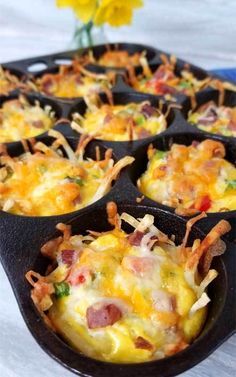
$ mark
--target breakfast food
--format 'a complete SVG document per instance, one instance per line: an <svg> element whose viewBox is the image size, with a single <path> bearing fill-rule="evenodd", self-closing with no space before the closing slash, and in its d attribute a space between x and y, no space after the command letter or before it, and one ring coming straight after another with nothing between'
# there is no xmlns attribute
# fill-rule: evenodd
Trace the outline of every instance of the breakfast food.
<svg viewBox="0 0 236 377"><path fill-rule="evenodd" d="M130 103L123 105L120 104L114 105L111 95L111 104L102 104L98 97L91 103L89 98L85 99L88 107L83 117L78 113L73 114L72 128L82 134L87 134L103 140L119 141L138 140L158 134L166 129L167 125L166 116L157 108L151 105L149 101L144 101L140 103Z"/></svg>
<svg viewBox="0 0 236 377"><path fill-rule="evenodd" d="M50 130L48 134L56 139L50 147L41 142L32 143L31 148L35 153L31 153L25 141L24 145L26 149L25 153L17 157L10 157L7 153L6 149L1 148L2 155L0 158L1 162L0 177L0 208L4 211L14 214L32 216L45 216L58 215L75 211L84 207L94 202L102 197L110 190L112 183L117 177L121 169L133 162L133 158L129 156L124 157L115 164L112 155L112 150L108 149L105 154L104 159L100 159L100 150L96 148L97 160L84 157L85 148L91 138L82 137L75 152L73 150L63 135L54 130ZM65 156L62 154L63 149Z"/></svg>
<svg viewBox="0 0 236 377"><path fill-rule="evenodd" d="M208 139L201 142L195 141L189 146L178 144L173 144L169 151L155 150L151 145L148 151L148 156L149 162L146 170L137 182L138 187L143 194L159 203L176 208L176 213L190 215L198 211L215 212L228 211L236 209L236 167L231 163L225 159L225 147L221 142Z"/></svg>
<svg viewBox="0 0 236 377"><path fill-rule="evenodd" d="M94 56L92 50L89 51L89 61L93 63L101 65L107 67L121 68L125 68L128 66L137 66L141 64L141 61L142 57L146 55L146 51L141 52L129 53L128 51L120 49L114 49L108 48L107 52L106 50L97 60Z"/></svg>
<svg viewBox="0 0 236 377"><path fill-rule="evenodd" d="M194 94L208 85L210 79L206 78L201 80L197 79L191 71L187 67L182 69L178 74L176 71L176 58L172 57L169 59L165 56L162 55L163 61L153 73L148 64L148 62L144 59L142 60L143 70L142 74L136 74L134 69L131 66L129 69L129 82L134 89L138 91L152 94L157 95L165 95L168 97L172 97L179 93L189 96L194 96Z"/></svg>
<svg viewBox="0 0 236 377"><path fill-rule="evenodd" d="M188 121L200 129L204 131L216 134L220 134L224 136L231 136L236 137L236 106L232 107L224 106L223 105L219 106L212 100L202 105L193 111L190 111L188 117Z"/></svg>
<svg viewBox="0 0 236 377"><path fill-rule="evenodd" d="M20 82L18 78L18 77L11 73L10 72L9 70L5 69L0 65L0 95L6 95L10 92L16 89L20 86Z"/></svg>
<svg viewBox="0 0 236 377"><path fill-rule="evenodd" d="M186 234L181 245L176 245L173 240L156 228L153 215L146 214L143 218L136 219L127 213L118 215L115 203L111 202L107 204L108 220L113 227L112 230L101 232L90 230L88 235L71 235L71 227L61 223L56 227L64 234L46 243L41 249L42 254L51 259L52 265L48 269L49 273L45 276L33 271L27 272L26 278L33 287L31 294L32 300L48 326L58 333L71 345L89 357L105 361L119 363L134 363L155 360L174 354L186 348L198 335L204 324L210 299L205 289L217 277L217 271L210 268L213 256L222 254L226 248L220 237L231 229L227 221L221 220L202 241L195 239L192 246L187 246L188 236L194 223L205 215L203 213L187 223ZM126 222L134 229L131 234L122 230L122 221Z"/></svg>
<svg viewBox="0 0 236 377"><path fill-rule="evenodd" d="M29 88L47 95L58 97L66 98L81 97L89 94L93 94L98 92L105 91L111 85L108 75L104 74L98 74L85 69L78 59L74 59L71 65L63 65L59 66L59 71L55 73L46 73L32 81L32 80L28 82Z"/></svg>
<svg viewBox="0 0 236 377"><path fill-rule="evenodd" d="M39 135L53 127L55 120L55 115L50 106L46 105L44 108L40 106L40 103L36 100L34 104L29 103L29 102L22 94L19 98L8 100L4 102L0 108L0 143L16 141L20 140L24 138L30 138Z"/></svg>

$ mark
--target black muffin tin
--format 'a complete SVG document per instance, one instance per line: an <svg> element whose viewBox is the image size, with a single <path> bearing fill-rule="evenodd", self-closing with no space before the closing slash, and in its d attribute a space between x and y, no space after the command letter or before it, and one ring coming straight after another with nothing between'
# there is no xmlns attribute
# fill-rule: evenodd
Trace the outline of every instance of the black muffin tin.
<svg viewBox="0 0 236 377"><path fill-rule="evenodd" d="M179 243L184 235L187 218L175 215L174 209L155 202L145 197L141 202L136 201L143 196L136 187L136 180L145 169L147 161L146 151L150 143L162 150L166 150L174 143L191 144L193 140L201 141L207 138L221 141L226 147L226 158L234 164L236 160L236 145L235 138L219 136L201 131L187 122L187 114L191 107L189 98L179 93L174 101L183 109L172 108L167 119L168 128L159 135L131 142L117 142L97 140L92 141L85 150L88 157L95 157L95 146L100 146L103 155L106 149L112 148L115 162L126 155L135 156L135 163L123 170L108 194L95 203L78 211L59 216L39 217L31 217L14 215L1 211L0 222L0 258L11 283L24 319L33 335L45 351L61 364L80 376L101 377L99 376L134 377L138 375L145 377L164 377L177 375L204 359L232 334L236 332L236 247L234 242L236 237L236 211L208 214L207 218L202 220L193 228L192 240L197 237L201 238L221 219L228 219L233 229L224 238L227 244L226 253L221 257L215 259L213 265L219 273L218 278L210 285L209 292L211 299L207 320L199 337L185 350L171 357L161 360L138 364L114 364L93 360L72 349L46 326L35 308L30 297L30 287L23 275L30 269L44 273L48 263L39 252L41 245L55 236L55 225L59 222L70 222L74 232L84 232L88 229L99 230L109 229L106 218L105 207L107 202L113 200L118 204L119 212L126 211L136 217L140 217L147 213L154 214L156 221L156 225L164 232L170 235L175 234ZM68 141L74 149L77 145L80 135L71 129L69 125L73 112L85 113L86 105L82 98L66 99L51 97L38 93L25 93L26 97L31 101L38 99L42 105L49 104L56 111L56 115L63 118L54 127L66 136ZM24 79L31 76L39 76L47 72L56 72L58 68L56 61L69 60L76 54L85 54L87 49L77 51L71 51L18 61L4 64L3 66ZM138 102L149 100L152 105L164 104L162 111L166 111L170 104L164 97L135 92L125 81L127 73L125 69L106 68L89 63L87 68L99 73L113 70L116 74L116 83L112 89L115 103ZM124 43L118 45L130 52L146 50L152 71L161 63L161 51L151 47ZM196 95L197 104L200 105L212 99L217 102L219 94L216 90L207 88ZM206 71L177 59L177 72L186 65L200 79L209 76ZM21 144L17 142L7 144L9 155L16 156L23 152ZM227 91L224 104L232 106L236 104L236 93ZM28 69L37 63L44 63L48 68L39 72L29 73ZM0 103L11 98L16 98L20 91L16 90L8 95L0 98ZM93 47L95 58L105 51L105 45ZM49 145L52 139L44 133L36 138ZM102 100L106 101L106 95L100 93ZM141 67L136 67L136 72L140 71Z"/></svg>

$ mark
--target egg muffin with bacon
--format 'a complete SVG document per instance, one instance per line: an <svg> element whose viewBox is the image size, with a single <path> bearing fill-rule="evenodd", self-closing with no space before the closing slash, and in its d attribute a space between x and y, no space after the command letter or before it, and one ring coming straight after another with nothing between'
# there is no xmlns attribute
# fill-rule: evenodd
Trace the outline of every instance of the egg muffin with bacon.
<svg viewBox="0 0 236 377"><path fill-rule="evenodd" d="M90 139L82 137L75 152L63 135L54 130L50 130L48 134L56 139L50 147L40 141L31 145L32 154L25 141L25 153L17 157L12 157L8 155L6 149L2 148L0 175L0 208L4 211L19 215L36 216L47 216L58 215L75 211L91 204L102 197L110 190L112 183L117 177L121 169L133 162L133 158L129 156L124 157L115 164L112 155L112 149L106 151L104 159L100 159L100 152L97 148L97 160L84 157L85 148ZM62 145L65 155L63 155L61 147Z"/></svg>
<svg viewBox="0 0 236 377"><path fill-rule="evenodd" d="M40 251L52 260L53 270L45 276L33 271L27 273L26 278L33 287L31 294L34 303L48 325L65 339L69 344L90 357L108 362L121 363L135 363L156 360L172 355L186 348L196 338L203 327L207 312L207 305L210 301L205 288L217 277L217 271L210 268L212 258L226 249L224 243L219 237L230 230L230 224L223 220L213 228L202 242L196 238L192 246L187 246L188 235L193 224L206 215L202 214L187 224L186 235L181 245L177 245L154 225L154 216L147 214L142 218L136 219L127 213L117 215L115 202L107 204L108 218L114 229L102 232L90 231L88 235L71 235L71 227L58 223L57 228L63 235L45 244ZM126 222L134 228L132 233L125 232L122 228L122 221ZM217 241L221 246L219 250L215 247L213 254L211 246Z"/></svg>
<svg viewBox="0 0 236 377"><path fill-rule="evenodd" d="M225 159L225 147L221 142L208 139L201 142L194 142L189 146L178 144L173 144L169 151L156 150L151 145L148 150L148 156L149 162L146 170L137 182L138 187L143 194L157 202L176 208L177 213L189 215L197 211L216 212L236 210L236 169L234 165Z"/></svg>
<svg viewBox="0 0 236 377"><path fill-rule="evenodd" d="M97 64L108 67L120 68L124 68L130 65L133 66L137 66L141 64L140 61L142 58L146 53L145 51L141 52L129 53L128 51L124 50L120 50L114 49L116 50L109 50L105 52L97 59L92 58Z"/></svg>
<svg viewBox="0 0 236 377"><path fill-rule="evenodd" d="M0 142L3 143L5 142L20 141L18 140L34 137L47 131L54 126L55 119L55 114L52 109L51 106L47 105L44 108L40 106L40 103L36 100L34 104L29 103L29 102L22 94L19 98L8 100L4 102L0 108Z"/></svg>
<svg viewBox="0 0 236 377"><path fill-rule="evenodd" d="M66 98L81 97L104 91L111 86L110 78L112 77L105 74L99 74L85 69L83 64L78 60L74 59L71 65L63 65L59 66L59 71L55 73L46 73L39 77L35 79L28 82L29 87L34 90L50 96Z"/></svg>
<svg viewBox="0 0 236 377"><path fill-rule="evenodd" d="M125 141L141 139L156 135L165 130L167 126L166 115L159 109L151 105L149 101L144 101L140 103L129 103L124 105L120 104L104 104L98 101L98 100L92 103L87 98L86 100L88 107L83 117L78 113L73 114L73 121L71 125L73 129L82 134L87 134L99 139L114 141Z"/></svg>
<svg viewBox="0 0 236 377"><path fill-rule="evenodd" d="M178 94L183 94L189 96L194 96L195 93L204 88L209 84L210 78L199 79L186 67L181 69L179 73L176 72L176 58L172 56L169 60L165 55L162 55L163 63L158 66L156 70L152 71L148 64L147 60L143 59L142 61L143 71L141 74L136 74L134 69L131 67L129 67L129 82L134 89L141 92L157 95L163 95L171 98Z"/></svg>
<svg viewBox="0 0 236 377"><path fill-rule="evenodd" d="M236 137L236 106L232 107L224 106L223 105L219 106L213 101L209 101L201 106L194 110L189 112L188 117L188 121L195 126L200 129L204 131L225 136Z"/></svg>

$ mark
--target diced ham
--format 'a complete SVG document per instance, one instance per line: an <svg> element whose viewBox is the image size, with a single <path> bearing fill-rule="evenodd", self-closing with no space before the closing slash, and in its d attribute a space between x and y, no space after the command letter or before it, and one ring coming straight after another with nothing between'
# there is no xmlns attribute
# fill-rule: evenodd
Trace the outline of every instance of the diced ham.
<svg viewBox="0 0 236 377"><path fill-rule="evenodd" d="M217 119L217 117L215 116L207 116L209 117L203 116L205 117L201 117L198 119L198 123L205 126L212 125Z"/></svg>
<svg viewBox="0 0 236 377"><path fill-rule="evenodd" d="M37 120L32 122L33 127L38 128L40 129L44 127L43 121L41 120Z"/></svg>
<svg viewBox="0 0 236 377"><path fill-rule="evenodd" d="M201 142L199 142L195 140L194 140L191 145L196 148L200 143Z"/></svg>
<svg viewBox="0 0 236 377"><path fill-rule="evenodd" d="M81 195L79 194L72 200L74 201L72 201L74 205L80 204L81 202Z"/></svg>
<svg viewBox="0 0 236 377"><path fill-rule="evenodd" d="M61 261L68 266L71 266L75 261L77 257L77 254L75 250L66 249L61 251Z"/></svg>
<svg viewBox="0 0 236 377"><path fill-rule="evenodd" d="M158 82L160 81L156 82L155 87L156 94L164 94L162 95L169 94L176 94L176 92L177 92L175 88L168 85L162 82Z"/></svg>
<svg viewBox="0 0 236 377"><path fill-rule="evenodd" d="M217 108L214 102L212 101L211 100L208 104L208 106L204 107L204 105L198 109L202 112L204 111L203 115L199 118L198 123L206 126L209 125L213 124L218 119Z"/></svg>
<svg viewBox="0 0 236 377"><path fill-rule="evenodd" d="M151 351L153 350L153 346L150 342L143 338L143 337L140 336L136 338L134 343L136 348L141 349L145 349Z"/></svg>
<svg viewBox="0 0 236 377"><path fill-rule="evenodd" d="M67 279L68 282L73 286L79 285L84 283L88 280L91 279L92 274L90 269L86 267L76 268L78 267L73 268L72 266L72 269Z"/></svg>
<svg viewBox="0 0 236 377"><path fill-rule="evenodd" d="M167 70L165 66L160 66L156 71L153 76L156 77L154 78L160 81L162 80L166 81L172 79L176 78L175 77L174 73L170 70Z"/></svg>
<svg viewBox="0 0 236 377"><path fill-rule="evenodd" d="M122 266L131 272L137 275L142 276L147 273L149 273L153 270L154 264L154 258L152 257L139 257L131 256L127 256L123 258L122 262Z"/></svg>
<svg viewBox="0 0 236 377"><path fill-rule="evenodd" d="M52 77L50 76L52 75L45 75L42 81L42 87L43 91L47 94L51 94L52 92L52 90L51 90L54 84L54 81Z"/></svg>
<svg viewBox="0 0 236 377"><path fill-rule="evenodd" d="M127 238L130 244L134 246L139 246L144 235L144 233L139 231L134 231L136 232L131 233Z"/></svg>
<svg viewBox="0 0 236 377"><path fill-rule="evenodd" d="M115 323L121 319L122 315L122 313L120 309L114 304L113 304L96 303L88 308L86 313L87 323L89 328L92 329L109 326L113 325Z"/></svg>
<svg viewBox="0 0 236 377"><path fill-rule="evenodd" d="M150 105L147 103L143 105L141 109L141 113L147 118L148 118L156 114L156 112L155 108Z"/></svg>

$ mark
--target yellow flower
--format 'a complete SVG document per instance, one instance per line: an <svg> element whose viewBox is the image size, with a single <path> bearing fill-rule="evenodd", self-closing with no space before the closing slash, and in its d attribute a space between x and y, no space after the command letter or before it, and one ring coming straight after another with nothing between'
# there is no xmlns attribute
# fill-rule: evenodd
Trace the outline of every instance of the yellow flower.
<svg viewBox="0 0 236 377"><path fill-rule="evenodd" d="M132 19L133 9L140 7L144 4L142 0L101 0L100 5L95 15L94 22L97 26L107 23L111 25L116 27L128 24L131 24Z"/></svg>
<svg viewBox="0 0 236 377"><path fill-rule="evenodd" d="M88 23L93 17L94 16L97 5L97 0L57 0L57 6L60 7L68 7L72 8L77 17L84 23Z"/></svg>

